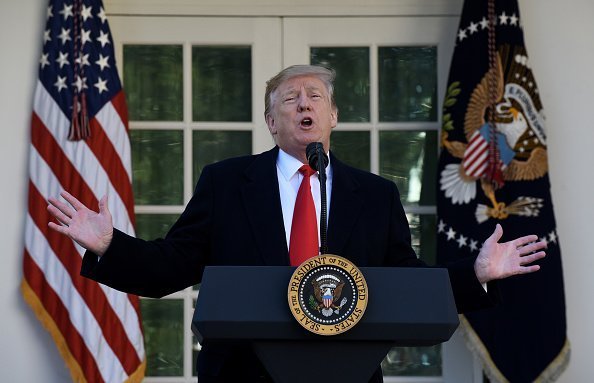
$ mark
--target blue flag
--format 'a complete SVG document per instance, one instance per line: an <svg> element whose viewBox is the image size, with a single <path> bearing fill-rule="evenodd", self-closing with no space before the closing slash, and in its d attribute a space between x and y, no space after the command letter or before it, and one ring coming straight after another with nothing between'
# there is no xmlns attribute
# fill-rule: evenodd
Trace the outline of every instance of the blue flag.
<svg viewBox="0 0 594 383"><path fill-rule="evenodd" d="M467 0L464 4L444 101L441 151L439 163L437 208L438 218L438 262L443 263L477 255L483 242L493 231L497 223L501 224L504 232L503 241L534 233L548 242L547 257L540 261L541 270L533 274L512 277L496 282L502 302L493 308L465 314L461 321L469 346L481 359L487 375L492 382L526 382L554 380L568 364L570 347L567 337L560 243L557 233L548 174L547 143L543 111L538 87L532 73L525 46L517 0Z"/></svg>

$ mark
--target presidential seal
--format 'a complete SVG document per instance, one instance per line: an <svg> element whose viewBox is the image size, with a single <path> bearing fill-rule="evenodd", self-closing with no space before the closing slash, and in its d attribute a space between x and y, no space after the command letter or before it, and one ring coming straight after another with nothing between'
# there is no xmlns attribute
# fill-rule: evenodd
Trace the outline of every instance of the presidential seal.
<svg viewBox="0 0 594 383"><path fill-rule="evenodd" d="M368 299L368 293L367 284L362 273L351 261L335 255L325 254L310 259L297 267L290 280L288 288L288 301L290 310L300 325L309 331L321 335L335 335L349 330L359 322L365 311Z"/></svg>

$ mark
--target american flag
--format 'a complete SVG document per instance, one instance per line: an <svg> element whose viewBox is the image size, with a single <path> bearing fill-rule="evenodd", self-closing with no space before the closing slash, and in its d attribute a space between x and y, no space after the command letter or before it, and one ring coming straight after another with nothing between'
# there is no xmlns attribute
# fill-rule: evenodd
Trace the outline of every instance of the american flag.
<svg viewBox="0 0 594 383"><path fill-rule="evenodd" d="M487 172L489 152L489 124L484 124L481 128L475 131L468 142L468 146L464 154L462 165L466 174L471 177L480 178ZM505 144L505 139L499 132L496 137L497 141L497 145L500 155L499 166L501 170L505 170L506 166L514 158L514 151Z"/></svg>
<svg viewBox="0 0 594 383"><path fill-rule="evenodd" d="M50 0L39 68L39 75L34 95L29 162L30 179L25 234L23 295L43 325L51 334L75 381L104 382L141 381L146 366L138 297L116 291L79 276L84 249L69 239L48 228L50 216L46 209L48 196L57 197L62 190L67 190L92 209L97 209L99 198L109 194L109 208L113 213L114 226L129 234L134 234L133 194L131 184L131 158L125 98L116 69L113 44L104 9L100 0Z"/></svg>

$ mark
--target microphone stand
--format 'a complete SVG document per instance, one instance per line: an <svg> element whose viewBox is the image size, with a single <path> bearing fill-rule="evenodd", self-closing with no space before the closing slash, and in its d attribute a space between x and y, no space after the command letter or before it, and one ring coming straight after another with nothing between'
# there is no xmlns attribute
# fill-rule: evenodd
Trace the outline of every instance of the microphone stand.
<svg viewBox="0 0 594 383"><path fill-rule="evenodd" d="M325 155L322 144L316 147L317 157L320 187L321 206L320 221L320 235L321 245L320 254L327 254L328 250L327 241L327 206L326 183L326 175L324 159Z"/></svg>
<svg viewBox="0 0 594 383"><path fill-rule="evenodd" d="M320 186L320 197L321 201L320 218L320 222L319 226L320 232L320 254L327 254L328 250L327 239L327 206L326 183L326 175L325 168L329 161L324 150L323 144L319 142L312 142L306 146L306 157L310 167L318 171Z"/></svg>

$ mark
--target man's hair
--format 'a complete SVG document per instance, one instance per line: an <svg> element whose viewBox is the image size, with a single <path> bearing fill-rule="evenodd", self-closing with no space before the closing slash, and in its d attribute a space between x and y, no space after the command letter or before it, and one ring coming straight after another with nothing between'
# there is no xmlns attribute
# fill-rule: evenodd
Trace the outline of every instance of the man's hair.
<svg viewBox="0 0 594 383"><path fill-rule="evenodd" d="M334 70L325 67L314 65L294 65L284 69L272 78L267 81L265 96L265 109L264 114L265 118L269 115L273 107L275 92L282 83L295 77L304 76L313 76L321 80L325 85L329 95L332 108L337 110L334 95L334 87L333 83L336 75Z"/></svg>

